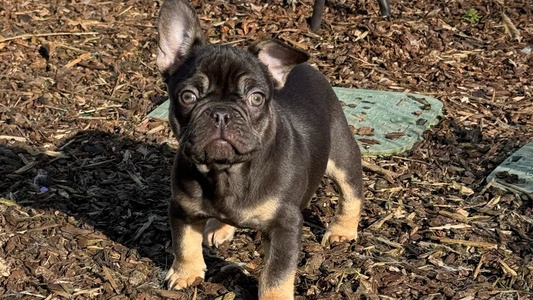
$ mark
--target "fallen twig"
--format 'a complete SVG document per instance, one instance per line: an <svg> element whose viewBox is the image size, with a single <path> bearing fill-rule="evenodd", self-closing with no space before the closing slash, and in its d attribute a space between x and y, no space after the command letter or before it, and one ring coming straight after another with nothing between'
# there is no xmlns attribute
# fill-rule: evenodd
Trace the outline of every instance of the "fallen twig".
<svg viewBox="0 0 533 300"><path fill-rule="evenodd" d="M362 164L363 168L364 168L382 175L384 175L385 179L390 182L393 182L393 178L394 179L400 176L400 174L385 169L379 166L372 163L366 161L362 161Z"/></svg>
<svg viewBox="0 0 533 300"><path fill-rule="evenodd" d="M28 34L24 34L16 36L4 38L5 39L0 40L0 43L18 39L22 39L36 37L60 36L64 36L75 35L73 36L82 35L97 35L101 33L95 32L58 32L56 33L48 33Z"/></svg>
<svg viewBox="0 0 533 300"><path fill-rule="evenodd" d="M14 140L20 142L26 142L27 140L26 138L22 137L6 135L0 135L0 140Z"/></svg>
<svg viewBox="0 0 533 300"><path fill-rule="evenodd" d="M467 217L458 213L451 212L444 210L439 210L438 213L439 214L453 219L457 221L465 223L469 221L468 220Z"/></svg>
<svg viewBox="0 0 533 300"><path fill-rule="evenodd" d="M80 115L92 113L102 110L104 110L112 108L120 108L124 105L120 104L117 104L119 105L109 105L96 108L90 109L91 110L80 111L78 114Z"/></svg>
<svg viewBox="0 0 533 300"><path fill-rule="evenodd" d="M498 258L498 262L501 264L502 268L505 273L510 275L514 277L518 276L517 272L514 270L501 259Z"/></svg>
<svg viewBox="0 0 533 300"><path fill-rule="evenodd" d="M462 229L471 228L471 226L466 224L457 224L453 225L451 224L447 224L443 226L430 227L427 229L432 230L441 230L458 229Z"/></svg>
<svg viewBox="0 0 533 300"><path fill-rule="evenodd" d="M86 60L90 58L91 57L91 53L87 52L80 55L76 58L68 62L65 66L65 68L69 69L70 68L84 60Z"/></svg>
<svg viewBox="0 0 533 300"><path fill-rule="evenodd" d="M481 267L483 264L485 260L485 254L481 255L481 256L477 266L474 271L473 275L473 279L476 279L479 274Z"/></svg>
<svg viewBox="0 0 533 300"><path fill-rule="evenodd" d="M471 241L465 240L464 240L445 238L436 237L436 239L444 243L453 244L457 244L465 246L474 247L486 248L491 249L495 249L497 248L497 244L486 242Z"/></svg>

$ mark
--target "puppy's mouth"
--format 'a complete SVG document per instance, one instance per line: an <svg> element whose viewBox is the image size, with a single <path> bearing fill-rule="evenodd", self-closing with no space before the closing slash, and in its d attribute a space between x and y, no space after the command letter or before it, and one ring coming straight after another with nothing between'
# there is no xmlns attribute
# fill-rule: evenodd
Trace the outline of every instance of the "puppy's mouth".
<svg viewBox="0 0 533 300"><path fill-rule="evenodd" d="M203 164L230 164L241 163L250 159L251 155L260 148L261 140L248 124L233 124L223 127L214 126L208 122L199 122L202 123L192 127L188 138L184 143L184 154L196 163Z"/></svg>
<svg viewBox="0 0 533 300"><path fill-rule="evenodd" d="M207 164L207 165L214 164L231 164L240 163L248 160L250 156L256 149L251 147L244 147L242 143L237 142L222 138L215 138L208 142L190 143L185 147L186 153L188 152L188 156L196 163Z"/></svg>
<svg viewBox="0 0 533 300"><path fill-rule="evenodd" d="M207 146L212 145L215 147L233 147L230 142L222 138L220 138L212 141L212 142Z"/></svg>

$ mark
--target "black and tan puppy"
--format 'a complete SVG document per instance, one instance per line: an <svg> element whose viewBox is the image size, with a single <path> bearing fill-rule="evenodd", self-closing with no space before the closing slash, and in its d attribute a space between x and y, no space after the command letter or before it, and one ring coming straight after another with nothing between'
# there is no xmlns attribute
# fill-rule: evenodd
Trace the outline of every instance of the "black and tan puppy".
<svg viewBox="0 0 533 300"><path fill-rule="evenodd" d="M294 281L301 240L302 217L301 209L307 205L325 173L336 182L341 193L335 218L329 226L324 237L323 243L356 239L362 201L362 189L360 151L350 131L338 100L324 76L306 63L309 54L274 40L256 42L246 50L229 46L206 44L195 12L185 0L166 0L162 5L158 21L159 39L158 66L165 79L171 101L169 116L170 123L180 145L173 167L172 194L169 210L173 244L174 262L167 275L169 288L180 289L189 286L199 277L203 278L206 268L202 254L202 241L208 245L217 245L233 237L234 227L251 228L262 232L265 248L265 264L259 280L259 299L294 299Z"/></svg>

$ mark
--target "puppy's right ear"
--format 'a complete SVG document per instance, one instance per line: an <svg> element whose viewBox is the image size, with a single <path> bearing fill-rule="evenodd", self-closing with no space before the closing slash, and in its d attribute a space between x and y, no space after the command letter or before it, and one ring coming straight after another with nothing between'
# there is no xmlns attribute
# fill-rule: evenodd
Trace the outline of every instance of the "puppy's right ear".
<svg viewBox="0 0 533 300"><path fill-rule="evenodd" d="M204 36L201 29L198 17L193 8L188 4L186 0L165 0L161 7L158 20L158 29L159 37L157 61L157 66L164 77L167 77L177 70L177 68L181 65L191 52L194 47L204 43Z"/></svg>

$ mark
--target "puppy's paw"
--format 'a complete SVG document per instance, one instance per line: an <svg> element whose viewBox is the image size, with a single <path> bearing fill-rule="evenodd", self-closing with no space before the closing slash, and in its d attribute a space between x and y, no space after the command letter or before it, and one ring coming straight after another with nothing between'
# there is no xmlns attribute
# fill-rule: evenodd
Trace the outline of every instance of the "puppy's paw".
<svg viewBox="0 0 533 300"><path fill-rule="evenodd" d="M235 231L235 227L221 222L215 219L208 219L203 235L203 241L204 245L217 247L223 243L232 239Z"/></svg>
<svg viewBox="0 0 533 300"><path fill-rule="evenodd" d="M177 264L175 261L173 265L169 270L165 278L167 282L167 286L169 290L178 290L186 288L190 286L194 285L195 282L200 281L204 279L206 269L206 265L198 263L198 264L191 263ZM178 267L175 266L178 265Z"/></svg>
<svg viewBox="0 0 533 300"><path fill-rule="evenodd" d="M356 240L358 236L357 231L357 227L354 231L353 226L350 226L353 228L347 228L343 226L339 226L338 224L332 223L328 228L322 239L321 244L324 246L333 245L331 244L342 242L347 242L352 240Z"/></svg>

